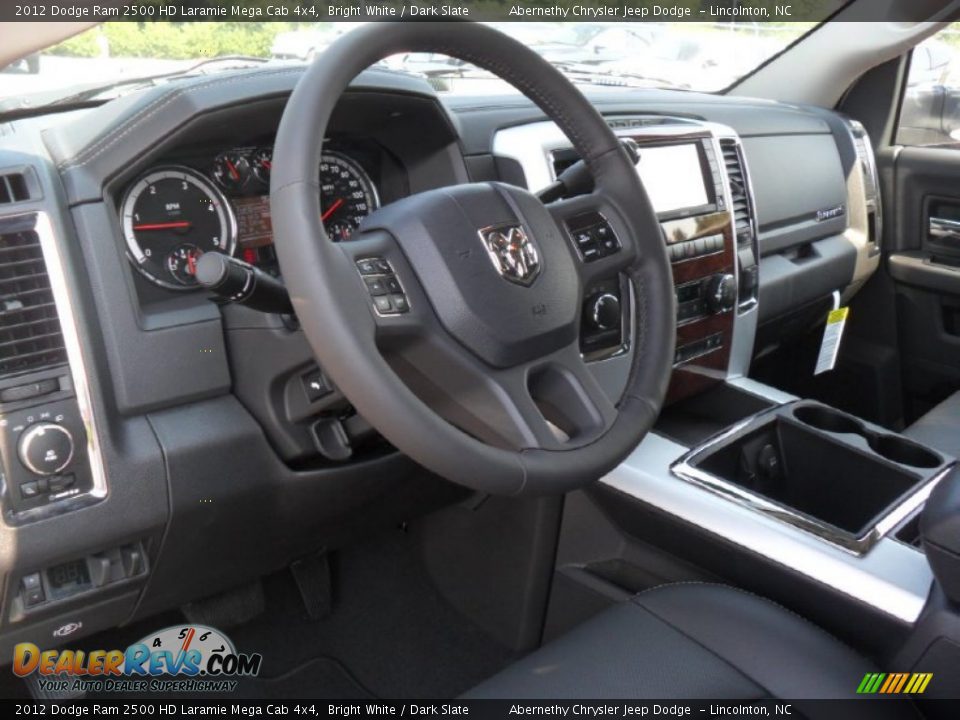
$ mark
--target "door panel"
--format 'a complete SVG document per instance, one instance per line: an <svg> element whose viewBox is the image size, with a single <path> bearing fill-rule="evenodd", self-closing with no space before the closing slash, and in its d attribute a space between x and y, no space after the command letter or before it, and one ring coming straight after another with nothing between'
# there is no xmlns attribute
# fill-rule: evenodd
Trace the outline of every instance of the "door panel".
<svg viewBox="0 0 960 720"><path fill-rule="evenodd" d="M897 319L907 416L908 422L960 387L960 149L949 147L906 147L891 158L893 182L888 191L888 206L892 214L887 246L887 269L895 285Z"/></svg>

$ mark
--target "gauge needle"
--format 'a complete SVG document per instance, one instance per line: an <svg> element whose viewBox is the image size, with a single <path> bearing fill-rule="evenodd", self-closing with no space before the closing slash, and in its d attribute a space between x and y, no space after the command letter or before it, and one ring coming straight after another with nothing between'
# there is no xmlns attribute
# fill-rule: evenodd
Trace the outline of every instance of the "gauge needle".
<svg viewBox="0 0 960 720"><path fill-rule="evenodd" d="M225 162L227 166L231 176L235 180L239 180L239 174L235 166L229 159L225 158Z"/></svg>
<svg viewBox="0 0 960 720"><path fill-rule="evenodd" d="M191 276L196 274L196 258L194 254L190 253L187 257L188 272Z"/></svg>
<svg viewBox="0 0 960 720"><path fill-rule="evenodd" d="M260 162L265 169L270 170L272 167L272 162L269 160L264 159Z"/></svg>
<svg viewBox="0 0 960 720"><path fill-rule="evenodd" d="M322 213L321 217L321 221L326 221L337 209L343 205L345 201L341 198L338 198L326 211Z"/></svg>
<svg viewBox="0 0 960 720"><path fill-rule="evenodd" d="M146 230L180 229L189 228L192 224L188 221L179 221L175 222L158 223L133 225L133 229L137 231Z"/></svg>

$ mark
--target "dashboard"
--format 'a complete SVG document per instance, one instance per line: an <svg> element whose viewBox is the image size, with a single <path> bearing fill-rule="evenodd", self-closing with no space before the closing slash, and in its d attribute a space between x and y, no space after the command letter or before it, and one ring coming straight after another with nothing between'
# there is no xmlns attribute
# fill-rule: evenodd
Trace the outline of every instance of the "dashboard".
<svg viewBox="0 0 960 720"><path fill-rule="evenodd" d="M460 490L424 472L380 439L318 367L302 334L290 319L218 302L197 288L192 270L203 253L224 252L276 275L268 197L273 140L287 98L303 72L300 68L247 70L150 89L92 108L0 125L0 185L17 190L0 207L0 280L6 289L0 313L23 320L0 328L0 445L3 523L0 544L25 550L3 567L0 654L21 637L48 637L68 620L93 633L233 586L361 531L461 498ZM855 122L823 110L680 92L628 89L590 97L616 133L640 149L639 172L652 194L669 254L678 302L678 343L671 397L678 400L730 377L744 376L765 331L786 332L784 318L813 302L855 291L876 267L880 226L877 193L845 179L872 164L870 145ZM567 139L524 97L438 97L425 80L374 69L358 78L337 105L317 170L321 212L331 241L348 243L370 212L410 194L465 182L507 182L540 191L576 158ZM612 276L585 290L580 348L597 377L612 388L624 380L621 348L631 341L633 302L629 281ZM601 217L568 226L565 240L583 263L611 251ZM109 570L84 586L65 590L55 579L76 563Z"/></svg>

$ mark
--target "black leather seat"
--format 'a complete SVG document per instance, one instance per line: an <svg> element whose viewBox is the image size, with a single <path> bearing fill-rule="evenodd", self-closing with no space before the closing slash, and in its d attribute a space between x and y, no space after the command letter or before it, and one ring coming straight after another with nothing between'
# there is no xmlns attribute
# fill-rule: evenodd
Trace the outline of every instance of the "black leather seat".
<svg viewBox="0 0 960 720"><path fill-rule="evenodd" d="M960 392L952 395L931 410L906 429L903 434L921 443L956 457L960 457Z"/></svg>
<svg viewBox="0 0 960 720"><path fill-rule="evenodd" d="M856 689L866 673L877 671L871 663L820 628L776 604L746 592L722 585L684 583L658 587L605 611L466 693L465 698L536 699L767 699L856 698ZM912 708L898 705L888 708L898 716L913 716ZM876 707L864 707L864 717L878 717Z"/></svg>

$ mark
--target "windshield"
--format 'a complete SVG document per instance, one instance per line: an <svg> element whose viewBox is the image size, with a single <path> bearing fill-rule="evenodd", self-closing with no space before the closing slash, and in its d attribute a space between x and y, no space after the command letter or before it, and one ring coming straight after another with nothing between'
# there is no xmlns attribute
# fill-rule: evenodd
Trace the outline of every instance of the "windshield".
<svg viewBox="0 0 960 720"><path fill-rule="evenodd" d="M187 75L206 74L251 65L313 62L336 37L363 23L140 23L118 22L99 25L3 69L0 73L0 111L103 99ZM815 23L734 22L716 23L679 22L675 23L503 22L492 24L536 51L577 83L610 87L665 87L714 92L727 87L815 27ZM410 53L385 59L382 66L424 77L441 93L494 94L512 90L504 82L468 64L435 53ZM843 3L824 3L824 16Z"/></svg>

